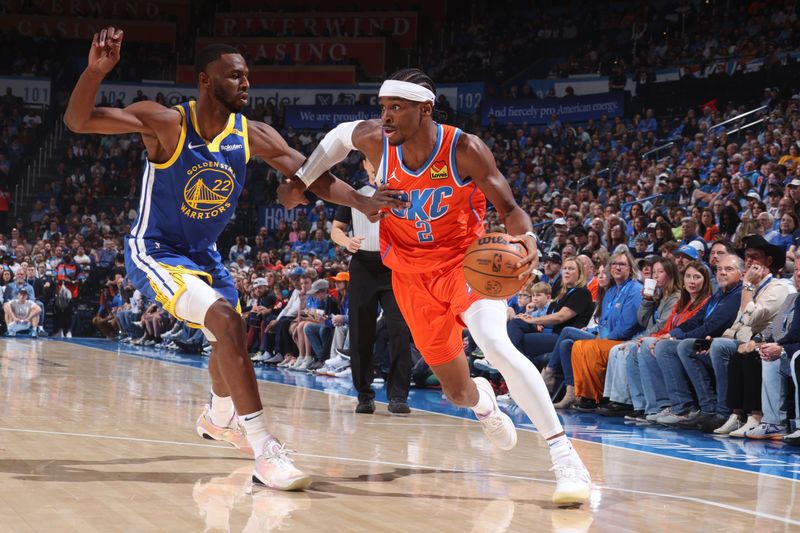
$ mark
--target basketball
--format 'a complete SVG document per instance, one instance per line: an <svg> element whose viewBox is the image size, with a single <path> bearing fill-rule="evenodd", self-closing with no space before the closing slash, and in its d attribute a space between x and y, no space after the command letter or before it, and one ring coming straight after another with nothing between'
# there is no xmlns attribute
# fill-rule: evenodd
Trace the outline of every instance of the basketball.
<svg viewBox="0 0 800 533"><path fill-rule="evenodd" d="M528 278L520 280L518 276L525 270L526 266L517 269L516 264L528 255L522 244L509 242L510 236L502 233L490 233L476 239L467 250L463 263L464 272L467 282L471 288L483 296L493 299L505 299L515 294L528 282Z"/></svg>

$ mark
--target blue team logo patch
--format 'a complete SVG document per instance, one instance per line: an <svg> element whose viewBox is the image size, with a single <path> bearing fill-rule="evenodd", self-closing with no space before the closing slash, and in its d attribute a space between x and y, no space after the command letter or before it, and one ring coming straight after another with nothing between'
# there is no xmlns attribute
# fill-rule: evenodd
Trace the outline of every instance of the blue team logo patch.
<svg viewBox="0 0 800 533"><path fill-rule="evenodd" d="M229 200L235 188L235 181L231 167L222 163L212 162L206 162L192 167L186 172L190 176L183 190L183 201L180 209L182 214L193 219L207 219L214 218L230 209L232 205Z"/></svg>

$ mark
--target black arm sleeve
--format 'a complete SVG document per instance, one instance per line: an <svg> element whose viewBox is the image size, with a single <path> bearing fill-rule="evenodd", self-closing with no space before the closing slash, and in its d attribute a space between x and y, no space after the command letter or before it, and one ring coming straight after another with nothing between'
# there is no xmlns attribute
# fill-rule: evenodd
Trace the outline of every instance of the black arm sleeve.
<svg viewBox="0 0 800 533"><path fill-rule="evenodd" d="M350 224L352 221L352 208L345 206L340 205L336 209L334 216L334 221L343 222L341 223Z"/></svg>

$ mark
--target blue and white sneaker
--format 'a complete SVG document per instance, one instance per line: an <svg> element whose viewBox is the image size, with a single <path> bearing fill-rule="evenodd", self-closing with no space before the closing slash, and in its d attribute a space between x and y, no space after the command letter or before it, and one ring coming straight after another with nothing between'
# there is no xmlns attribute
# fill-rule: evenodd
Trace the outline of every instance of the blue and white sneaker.
<svg viewBox="0 0 800 533"><path fill-rule="evenodd" d="M744 437L748 439L772 439L779 440L787 435L786 427L782 425L766 423L762 423L754 428L744 432Z"/></svg>

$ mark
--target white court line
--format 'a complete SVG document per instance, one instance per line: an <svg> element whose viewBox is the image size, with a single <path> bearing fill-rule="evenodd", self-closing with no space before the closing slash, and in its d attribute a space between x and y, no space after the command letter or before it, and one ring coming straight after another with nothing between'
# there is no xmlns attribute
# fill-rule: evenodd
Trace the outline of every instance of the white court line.
<svg viewBox="0 0 800 533"><path fill-rule="evenodd" d="M669 459L703 465L713 468L718 468L747 473L752 475L768 477L799 484L800 479L749 470L725 465L706 462L691 458L675 456L642 449L623 446L612 442L601 442L579 437L571 436L569 440L588 443L602 447L606 447L644 454L665 459ZM120 347L116 351L75 343L68 344L77 344L85 348L145 360L156 361L162 364L207 372L207 368L197 367L185 363L163 360L156 357L122 351ZM260 383L265 383L335 396L340 396L355 400L354 396L339 392L326 390L321 390L302 385L286 383L257 378ZM417 412L436 415L479 424L477 420L456 415L416 408L411 409ZM539 433L536 429L517 426L517 430L525 431L533 433ZM388 403L376 400L378 404L388 405ZM569 427L564 429L569 433ZM52 339L58 341L61 339Z"/></svg>
<svg viewBox="0 0 800 533"><path fill-rule="evenodd" d="M63 436L69 436L115 440L161 444L167 444L200 447L220 448L234 450L235 448L230 446L184 442L176 441L146 439L131 437L118 436L63 432L29 429L0 427L0 431L54 435Z"/></svg>
<svg viewBox="0 0 800 533"><path fill-rule="evenodd" d="M464 427L468 424L451 424L417 423L389 422L361 422L361 424L366 425L391 425L399 427L403 427L407 426L411 427L415 426L432 427ZM465 422L471 422L467 419L464 419Z"/></svg>
<svg viewBox="0 0 800 533"><path fill-rule="evenodd" d="M302 453L294 452L295 455L303 457L382 465L416 469L423 469L469 475L484 475L490 477L554 484L555 480L524 476L486 472L396 462ZM741 513L760 518L764 518L793 525L800 526L800 521L767 513L742 508L701 498L623 488L606 485L596 485L596 487L606 490L685 501ZM0 427L0 431L80 437L175 445L199 447L234 449L229 446L148 439L130 437L62 432L30 429Z"/></svg>

